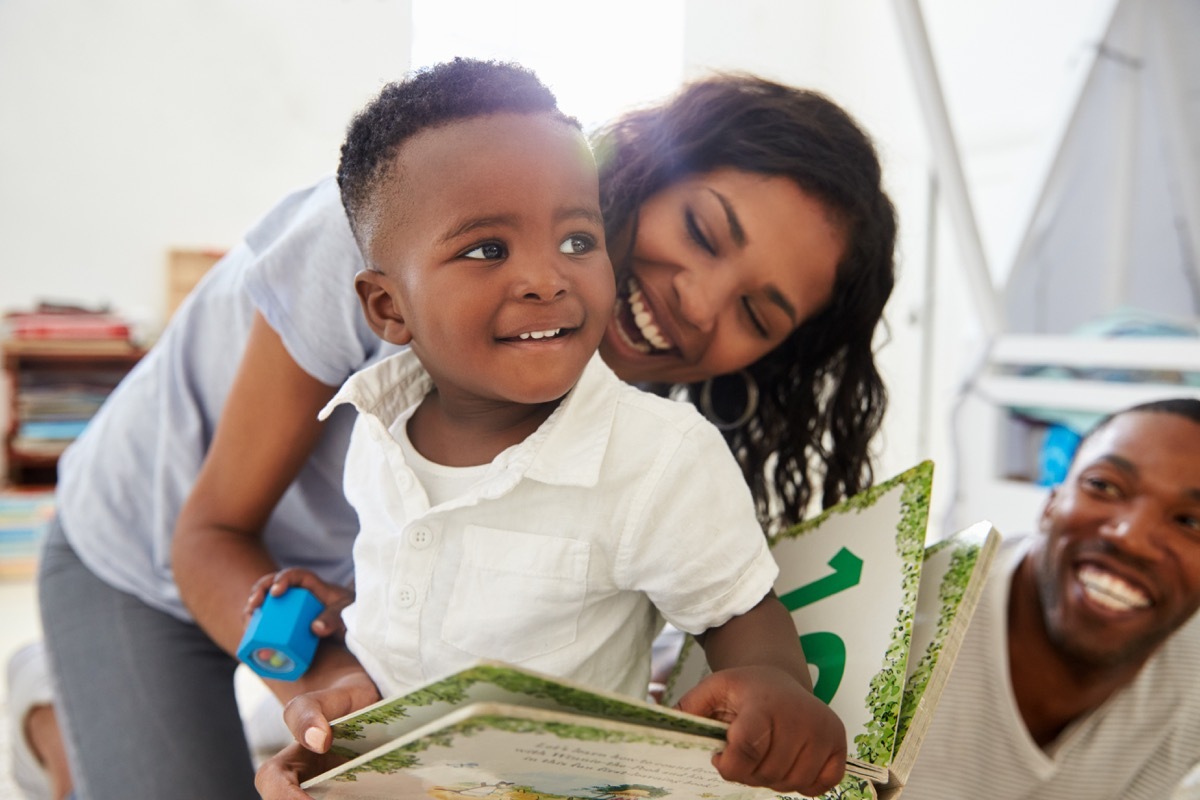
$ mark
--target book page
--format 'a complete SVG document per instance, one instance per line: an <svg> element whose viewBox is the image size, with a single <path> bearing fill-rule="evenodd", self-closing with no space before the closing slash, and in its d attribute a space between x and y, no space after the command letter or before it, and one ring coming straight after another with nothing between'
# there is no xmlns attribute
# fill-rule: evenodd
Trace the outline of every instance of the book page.
<svg viewBox="0 0 1200 800"><path fill-rule="evenodd" d="M800 800L800 795L782 795L770 789L748 787L722 780L711 763L711 754L723 744L715 739L550 711L486 703L471 705L305 784L304 788L317 800L370 800L374 798L431 798L441 800L487 796L496 800L632 800L643 798L702 798L712 800ZM874 797L869 785L849 780L825 796L824 800L863 800Z"/></svg>
<svg viewBox="0 0 1200 800"><path fill-rule="evenodd" d="M792 614L813 675L814 693L832 707L846 726L850 756L858 761L887 768L893 754L923 556L933 464L925 462L830 509L819 516L781 534L772 542L772 552L781 568L774 589ZM674 703L707 672L701 648L688 641L668 687L665 702Z"/></svg>

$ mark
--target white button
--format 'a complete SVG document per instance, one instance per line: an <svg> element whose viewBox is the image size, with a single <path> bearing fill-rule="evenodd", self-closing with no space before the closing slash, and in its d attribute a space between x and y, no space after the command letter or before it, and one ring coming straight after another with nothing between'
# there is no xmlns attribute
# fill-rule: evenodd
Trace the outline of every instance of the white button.
<svg viewBox="0 0 1200 800"><path fill-rule="evenodd" d="M432 544L434 536L431 530L425 527L415 527L410 531L408 536L410 545L416 549L423 549Z"/></svg>
<svg viewBox="0 0 1200 800"><path fill-rule="evenodd" d="M395 601L401 607L410 607L417 601L417 595L415 589L409 585L405 585L397 588L395 595Z"/></svg>
<svg viewBox="0 0 1200 800"><path fill-rule="evenodd" d="M402 490L406 490L410 488L412 484L412 479L409 473L405 471L399 471L396 475L397 483Z"/></svg>

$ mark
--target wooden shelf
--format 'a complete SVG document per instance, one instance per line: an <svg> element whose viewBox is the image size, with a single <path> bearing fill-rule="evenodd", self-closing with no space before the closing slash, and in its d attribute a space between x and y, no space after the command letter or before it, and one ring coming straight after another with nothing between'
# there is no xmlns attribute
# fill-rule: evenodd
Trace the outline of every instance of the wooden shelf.
<svg viewBox="0 0 1200 800"><path fill-rule="evenodd" d="M7 482L15 486L49 486L55 484L58 458L74 437L46 438L22 432L24 426L55 421L56 415L41 407L61 402L74 409L66 415L74 422L89 420L99 404L145 353L125 340L9 339L2 342L3 365L10 389L9 419L4 438L4 451Z"/></svg>

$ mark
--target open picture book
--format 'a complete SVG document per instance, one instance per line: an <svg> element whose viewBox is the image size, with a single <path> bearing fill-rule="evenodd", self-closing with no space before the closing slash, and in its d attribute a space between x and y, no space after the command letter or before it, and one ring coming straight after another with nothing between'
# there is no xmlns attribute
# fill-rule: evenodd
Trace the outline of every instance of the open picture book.
<svg viewBox="0 0 1200 800"><path fill-rule="evenodd" d="M702 648L687 640L662 705L597 690L499 662L483 662L335 721L333 750L348 761L303 784L314 798L437 798L488 797L498 800L625 800L636 798L747 800L797 797L723 781L711 763L712 753L723 747L725 724L676 711L669 706L705 675L706 669ZM926 462L776 536L771 547L782 569L775 590L792 614L814 676L814 692L843 718L850 745L846 779L822 798L892 798L901 790L978 598L999 535L985 522L926 549L924 544L932 465Z"/></svg>

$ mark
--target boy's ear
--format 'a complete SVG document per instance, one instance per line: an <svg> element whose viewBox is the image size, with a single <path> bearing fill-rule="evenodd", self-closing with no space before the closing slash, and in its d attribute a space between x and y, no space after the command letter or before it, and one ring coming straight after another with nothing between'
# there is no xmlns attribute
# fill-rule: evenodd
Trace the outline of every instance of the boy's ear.
<svg viewBox="0 0 1200 800"><path fill-rule="evenodd" d="M398 345L408 345L411 341L412 337L405 323L403 310L398 301L398 294L390 278L383 273L366 268L355 275L355 286L366 321L376 335L385 341Z"/></svg>

